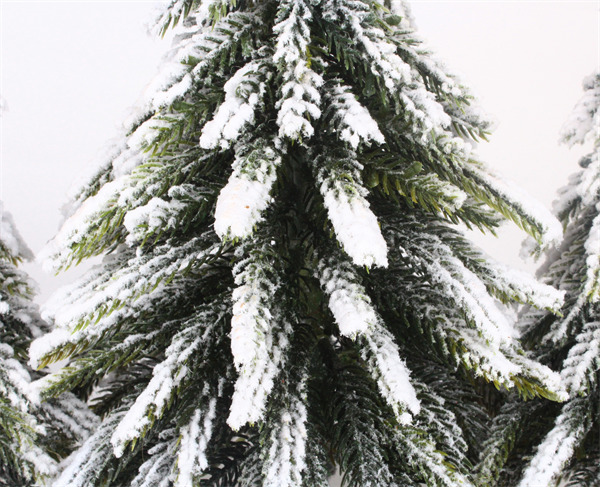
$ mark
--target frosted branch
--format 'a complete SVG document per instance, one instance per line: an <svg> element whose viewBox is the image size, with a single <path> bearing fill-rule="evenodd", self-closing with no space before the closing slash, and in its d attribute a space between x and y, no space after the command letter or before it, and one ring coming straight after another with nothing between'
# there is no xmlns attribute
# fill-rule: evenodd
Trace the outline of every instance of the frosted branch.
<svg viewBox="0 0 600 487"><path fill-rule="evenodd" d="M237 140L240 134L245 127L254 123L255 117L255 112L262 100L266 86L264 76L261 72L265 70L265 64L258 62L250 62L235 73L224 86L225 97L223 102L217 110L212 120L204 125L200 139L200 146L205 149L212 149L218 146L222 149L227 149Z"/></svg>
<svg viewBox="0 0 600 487"><path fill-rule="evenodd" d="M310 5L303 0L283 0L280 4L280 10L273 30L277 37L275 51L273 58L275 63L279 63L284 67L283 78L284 83L281 90L281 98L277 104L278 110L277 122L280 128L279 133L281 137L286 137L293 140L304 137L309 138L315 133L311 123L311 119L318 119L321 114L320 106L321 98L318 88L323 84L322 78L310 68L307 58L308 46L310 42L310 32L309 25L312 15Z"/></svg>
<svg viewBox="0 0 600 487"><path fill-rule="evenodd" d="M398 348L389 332L385 329L371 302L363 286L358 283L358 278L350 265L345 263L337 265L322 260L319 266L319 277L322 287L329 298L329 307L340 330L341 334L361 343L363 358L367 361L371 374L376 381L382 395L393 409L399 421L404 424L411 420L407 409L414 415L418 414L420 407L415 391L410 382L410 372L400 357Z"/></svg>
<svg viewBox="0 0 600 487"><path fill-rule="evenodd" d="M561 414L557 417L553 428L539 445L536 453L523 475L518 487L534 487L552 485L552 481L559 475L565 465L572 457L577 447L590 427L590 418L585 404L587 399L578 398L569 402L564 406Z"/></svg>
<svg viewBox="0 0 600 487"><path fill-rule="evenodd" d="M294 390L289 393L289 405L284 409L278 422L273 429L270 438L270 446L267 458L263 467L264 479L263 487L294 487L302 484L303 478L303 472L307 468L306 461L306 448L307 434L306 425L307 421L306 396L306 383L307 377L305 376Z"/></svg>
<svg viewBox="0 0 600 487"><path fill-rule="evenodd" d="M368 192L362 185L360 172L362 168L353 152L340 154L327 154L322 157L315 158L313 166L328 215L338 240L356 265L371 267L375 266L388 267L387 246L381 232L377 218L372 211L366 197Z"/></svg>
<svg viewBox="0 0 600 487"><path fill-rule="evenodd" d="M248 245L243 248L251 254L236 264L234 270L235 282L238 287L233 291L233 316L231 322L231 347L235 366L239 374L235 386L228 423L232 429L237 430L247 423L253 423L261 419L264 413L267 398L273 388L275 376L286 361L286 351L289 345L288 336L291 332L291 326L276 312L274 298L281 285L279 278L273 270L272 253L265 245L254 249Z"/></svg>
<svg viewBox="0 0 600 487"><path fill-rule="evenodd" d="M281 162L281 156L270 146L266 140L258 139L249 152L237 155L233 165L233 171L228 182L221 191L216 204L214 229L221 239L249 237L255 226L262 218L262 214L271 201L270 193L276 178L276 170Z"/></svg>

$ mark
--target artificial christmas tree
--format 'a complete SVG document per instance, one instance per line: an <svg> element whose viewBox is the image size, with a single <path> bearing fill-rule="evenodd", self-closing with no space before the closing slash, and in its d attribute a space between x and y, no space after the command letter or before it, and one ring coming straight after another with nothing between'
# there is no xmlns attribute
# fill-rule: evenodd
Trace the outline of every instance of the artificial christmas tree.
<svg viewBox="0 0 600 487"><path fill-rule="evenodd" d="M82 443L97 420L87 409L83 403L70 394L44 404L39 404L39 394L30 379L39 377L27 365L27 350L33 337L40 336L46 328L38 313L37 308L31 300L32 290L29 277L16 267L24 259L29 259L33 256L17 231L11 215L4 210L0 201L0 485L14 487L42 484L58 472L57 461L68 453L76 443Z"/></svg>
<svg viewBox="0 0 600 487"><path fill-rule="evenodd" d="M489 124L476 111L467 90L445 71L417 41L405 3L337 0L240 2L177 0L167 7L158 25L163 32L173 25L178 31L170 55L113 154L74 198L65 224L46 252L57 270L104 253L104 261L80 281L57 294L46 310L56 329L31 347L32 363L39 367L70 356L70 363L48 381L47 398L74 389L85 395L104 421L55 482L56 486L124 485L141 486L241 485L325 486L333 464L338 466L349 485L470 485L469 470L484 432L485 414L470 382L492 381L497 387L517 388L523 396L564 397L556 374L525 356L499 303L524 302L552 311L561 305L561 294L485 257L464 237L459 224L492 231L507 217L543 243L561 237L558 221L514 194L470 153L474 143L486 136Z"/></svg>
<svg viewBox="0 0 600 487"><path fill-rule="evenodd" d="M558 370L569 395L568 401L561 405L538 401L523 403L508 400L496 419L486 448L482 454L483 460L480 470L491 485L500 477L499 485L518 485L525 487L561 485L582 487L600 485L600 412L598 382L598 372L600 365L600 172L600 74L594 74L584 81L585 93L564 129L562 140L570 145L592 143L594 150L580 160L581 170L572 176L555 204L555 211L566 231L561 247L548 251L539 272L548 283L565 292L565 302L560 316L537 311L526 314L523 321L525 337L541 361Z"/></svg>

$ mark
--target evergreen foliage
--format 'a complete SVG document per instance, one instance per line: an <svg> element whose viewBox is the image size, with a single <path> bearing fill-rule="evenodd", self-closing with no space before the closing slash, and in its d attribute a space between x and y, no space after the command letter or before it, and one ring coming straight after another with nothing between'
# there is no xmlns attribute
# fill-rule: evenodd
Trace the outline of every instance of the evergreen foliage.
<svg viewBox="0 0 600 487"><path fill-rule="evenodd" d="M490 437L483 452L479 471L485 485L518 485L522 487L565 485L582 487L600 485L600 411L598 381L600 365L600 146L600 74L594 74L584 81L585 93L563 131L562 139L569 145L591 143L594 149L579 162L581 169L570 178L568 185L560 190L560 198L555 204L555 211L563 223L565 236L561 246L546 252L545 260L539 272L549 284L565 292L565 301L560 315L530 310L523 318L524 337L540 361L559 371L569 395L568 401L561 405L538 401L519 404L514 399L507 401L494 421Z"/></svg>
<svg viewBox="0 0 600 487"><path fill-rule="evenodd" d="M68 454L74 445L87 437L96 420L83 403L70 394L44 404L40 404L38 390L30 381L41 376L27 366L27 350L32 339L41 335L46 326L39 316L37 308L31 301L32 289L29 277L17 267L25 259L30 259L32 255L16 229L11 215L4 210L0 201L0 485L10 487L40 485L59 471L57 461Z"/></svg>
<svg viewBox="0 0 600 487"><path fill-rule="evenodd" d="M432 57L415 35L405 3L347 0L175 1L166 7L157 29L177 29L174 46L120 144L73 200L69 218L45 253L57 270L102 254L103 262L77 282L57 294L47 307L56 329L31 347L32 363L39 367L68 357L71 361L49 380L44 397L57 397L71 389L85 395L103 421L55 482L55 486L129 485L138 486L325 486L334 463L343 471L346 486L472 485L470 470L483 434L485 412L471 383L514 389L523 397L565 398L556 373L527 357L499 306L519 301L553 312L561 308L562 294L488 259L465 238L458 224L493 232L503 219L510 219L545 245L561 236L558 222L538 207L517 196L471 152L475 142L486 138L489 124L476 110L469 92Z"/></svg>

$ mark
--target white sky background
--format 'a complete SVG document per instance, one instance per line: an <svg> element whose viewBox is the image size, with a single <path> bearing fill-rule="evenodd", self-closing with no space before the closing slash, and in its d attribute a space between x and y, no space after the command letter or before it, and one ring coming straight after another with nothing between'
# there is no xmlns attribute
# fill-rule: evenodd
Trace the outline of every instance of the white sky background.
<svg viewBox="0 0 600 487"><path fill-rule="evenodd" d="M117 135L120 123L152 77L170 41L148 37L145 26L157 1L18 1L0 0L0 70L1 78L0 91L9 108L0 118L0 198L15 218L19 230L34 252L38 252L56 231L60 222L60 208L71 186L100 155L111 137ZM582 151L558 146L558 131L582 93L581 79L599 67L600 1L469 1L415 0L411 3L419 34L436 53L477 94L482 107L495 118L498 124L490 142L477 149L483 160L548 206L574 170ZM486 239L480 242L489 253L512 265L532 269L532 264L525 264L516 256L524 233L512 228L502 232L500 240ZM41 286L41 302L65 279L45 275L36 263L24 267Z"/></svg>

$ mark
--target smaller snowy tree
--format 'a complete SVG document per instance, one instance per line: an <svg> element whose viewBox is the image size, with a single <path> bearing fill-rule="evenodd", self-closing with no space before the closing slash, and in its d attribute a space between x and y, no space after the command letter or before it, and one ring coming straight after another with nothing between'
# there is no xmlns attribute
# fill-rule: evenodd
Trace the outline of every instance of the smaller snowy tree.
<svg viewBox="0 0 600 487"><path fill-rule="evenodd" d="M96 420L83 403L70 394L49 403L40 404L37 389L30 381L38 375L27 366L27 350L32 339L41 334L45 327L31 298L32 288L27 275L16 267L24 260L32 258L32 254L17 231L11 215L3 211L3 206L0 201L0 486L18 487L42 483L57 472L57 460L66 455L72 446L87 437Z"/></svg>
<svg viewBox="0 0 600 487"><path fill-rule="evenodd" d="M584 81L585 93L563 131L562 140L569 145L593 143L593 151L580 160L581 169L571 177L568 185L560 191L560 197L555 204L555 212L564 224L565 238L560 248L547 252L546 259L539 272L549 283L567 293L561 316L538 311L526 313L524 320L526 341L535 348L539 359L559 372L571 398L563 404L535 401L525 403L514 401L506 403L495 420L491 437L481 457L480 472L482 479L490 486L500 478L499 485L518 485L524 487L563 485L582 487L600 485L600 437L598 372L600 367L600 121L600 74L596 73Z"/></svg>

